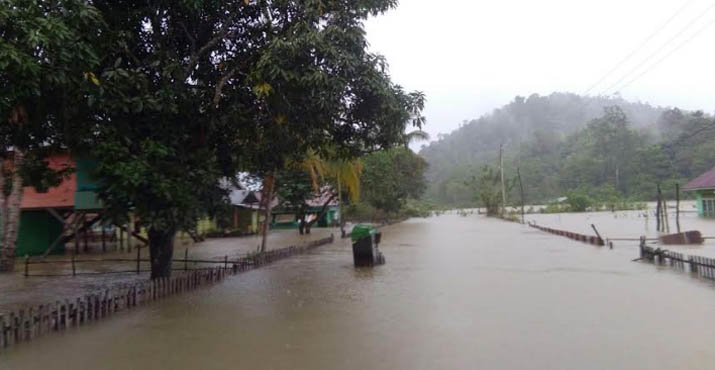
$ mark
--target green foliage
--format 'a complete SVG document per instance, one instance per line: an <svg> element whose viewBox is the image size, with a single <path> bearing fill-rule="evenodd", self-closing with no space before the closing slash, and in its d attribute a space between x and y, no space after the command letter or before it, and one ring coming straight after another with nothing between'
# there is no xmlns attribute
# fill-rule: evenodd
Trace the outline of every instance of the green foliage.
<svg viewBox="0 0 715 370"><path fill-rule="evenodd" d="M389 214L370 205L364 202L351 204L345 207L345 218L354 222L383 222L387 219L391 218L395 219L410 218L420 218L429 217L434 212L436 207L432 204L422 200L408 199L400 210Z"/></svg>
<svg viewBox="0 0 715 370"><path fill-rule="evenodd" d="M370 205L388 214L397 213L409 198L417 199L422 195L426 187L424 172L427 166L424 160L407 148L396 148L390 150L380 151L369 154L363 158L364 168L362 179L363 198Z"/></svg>
<svg viewBox="0 0 715 370"><path fill-rule="evenodd" d="M115 214L120 215L132 206L147 226L187 228L206 207L202 199L215 191L220 176L233 176L237 170L260 172L283 168L287 158L300 159L311 150L321 151L329 145L342 157L354 156L372 148L388 147L400 142L404 128L412 118L413 98L392 83L384 72L382 59L367 52L362 23L367 15L382 12L395 4L389 1L359 1L346 4L310 2L303 5L236 1L217 2L171 2L138 4L131 8L114 1L94 1L107 23L101 50L104 62L99 86L91 97L97 120L87 150L103 161L96 174L105 181L102 196Z"/></svg>
<svg viewBox="0 0 715 370"><path fill-rule="evenodd" d="M344 215L346 219L355 222L378 222L383 221L388 217L385 213L368 204L364 202L348 204L344 209Z"/></svg>
<svg viewBox="0 0 715 370"><path fill-rule="evenodd" d="M216 205L226 201L225 190L219 187L220 178L233 178L238 171L250 171L262 177L292 160L299 161L312 150L320 154L329 150L337 158L354 158L366 152L402 144L407 125L421 127L420 112L424 101L420 94L407 93L388 78L384 58L368 52L363 23L366 18L396 6L395 0L272 2L246 0L137 2L61 0L53 1L9 0L0 5L0 82L9 88L0 92L0 131L3 147L58 144L76 154L98 159L94 175L102 185L99 191L109 217L121 220L131 211L149 232L153 277L168 275L174 234L179 229L191 230L199 217L220 211ZM19 106L27 110L27 125L5 125L10 110L20 112Z"/></svg>
<svg viewBox="0 0 715 370"><path fill-rule="evenodd" d="M406 217L422 218L429 217L432 213L434 206L433 204L420 200L412 199L408 199L405 204L402 210L402 214Z"/></svg>
<svg viewBox="0 0 715 370"><path fill-rule="evenodd" d="M300 223L299 231L303 234L303 224L310 207L308 201L325 195L330 198L333 193L332 187L326 186L322 183L315 185L309 173L301 169L286 169L277 172L276 178L276 182L278 197L280 201L280 207L295 213Z"/></svg>
<svg viewBox="0 0 715 370"><path fill-rule="evenodd" d="M592 200L585 194L581 192L575 190L567 192L567 203L569 211L574 212L585 212L592 204Z"/></svg>
<svg viewBox="0 0 715 370"><path fill-rule="evenodd" d="M604 211L633 210L641 210L646 208L646 204L632 201L632 200L622 196L612 185L609 184L599 187L582 186L576 189L571 190L566 193L567 199L562 202L551 202L544 208L539 211L542 213L582 212L591 211ZM532 209L526 213L534 213Z"/></svg>
<svg viewBox="0 0 715 370"><path fill-rule="evenodd" d="M477 201L480 206L485 208L488 216L494 216L499 215L502 208L501 176L499 171L489 166L485 165L482 168L478 177L474 177L472 184Z"/></svg>
<svg viewBox="0 0 715 370"><path fill-rule="evenodd" d="M58 135L71 116L82 104L78 104L82 98L80 91L92 82L93 72L99 61L92 44L97 34L97 28L101 23L101 18L95 8L80 0L41 1L33 0L5 0L0 6L0 71L0 121L3 135L13 134L14 143L26 146L45 144L41 139L48 137L44 130ZM15 132L10 131L7 122L12 116L10 112L17 106L21 106L26 110L27 120L22 128L15 127Z"/></svg>
<svg viewBox="0 0 715 370"><path fill-rule="evenodd" d="M82 0L39 1L35 0L5 0L0 5L0 108L0 157L6 157L10 148L18 148L26 154L20 169L24 184L34 186L42 191L58 183L71 169L56 173L47 167L44 157L56 150L63 150L77 140L76 124L87 119L89 112L85 103L87 91L96 85L95 71L100 62L94 46L98 36L97 30L102 24L101 17L96 9Z"/></svg>
<svg viewBox="0 0 715 370"><path fill-rule="evenodd" d="M594 200L593 208L614 209L634 206L631 200L654 200L656 184L660 183L667 195L672 198L676 182L683 184L714 166L712 154L715 149L715 126L712 116L699 112L686 112L675 109L669 110L613 99L580 97L572 94L553 94L546 97L533 95L527 99L520 98L491 114L465 124L452 134L443 136L419 153L430 163L428 199L455 206L472 206L475 192L467 192L459 185L469 181L482 165L495 162L500 142L505 144L505 178L512 178L519 165L527 203L536 204L560 197L573 190L605 191L609 194L586 193ZM518 189L512 189L506 198L519 199Z"/></svg>

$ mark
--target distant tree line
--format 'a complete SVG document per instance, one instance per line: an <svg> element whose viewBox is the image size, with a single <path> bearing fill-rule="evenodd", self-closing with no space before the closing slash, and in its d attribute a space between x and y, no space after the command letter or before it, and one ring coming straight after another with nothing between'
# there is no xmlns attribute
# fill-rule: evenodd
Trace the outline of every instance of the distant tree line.
<svg viewBox="0 0 715 370"><path fill-rule="evenodd" d="M528 99L519 98L492 114L466 124L456 131L423 148L420 154L429 162L427 198L436 202L455 206L481 204L480 194L474 187L485 164L497 169L498 145L503 143L505 147L505 177L510 180L516 176L516 167L520 169L528 204L543 203L567 195L578 198L587 197L593 202L612 203L629 200L655 200L657 183L667 192L674 191L675 183L683 184L715 165L715 125L711 115L698 111L694 112L653 107L639 103L630 103L619 99L587 98L571 94L554 94L547 97L533 96ZM507 197L511 204L519 203L519 194L513 187Z"/></svg>

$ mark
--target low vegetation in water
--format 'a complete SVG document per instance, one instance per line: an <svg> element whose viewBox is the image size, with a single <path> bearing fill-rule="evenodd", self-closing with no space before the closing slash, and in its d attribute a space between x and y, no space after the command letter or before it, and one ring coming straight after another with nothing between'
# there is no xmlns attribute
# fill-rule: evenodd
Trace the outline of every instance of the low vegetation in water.
<svg viewBox="0 0 715 370"><path fill-rule="evenodd" d="M438 209L430 203L422 200L408 199L398 210L389 212L377 208L365 202L350 205L345 208L345 217L347 221L354 222L382 222L386 220L391 220L409 218L415 217L424 218L443 211Z"/></svg>
<svg viewBox="0 0 715 370"><path fill-rule="evenodd" d="M647 205L643 202L637 202L621 197L610 185L595 189L588 189L582 188L568 192L565 200L552 202L545 207L539 210L540 213L556 213L573 212L606 211L641 210L646 209Z"/></svg>

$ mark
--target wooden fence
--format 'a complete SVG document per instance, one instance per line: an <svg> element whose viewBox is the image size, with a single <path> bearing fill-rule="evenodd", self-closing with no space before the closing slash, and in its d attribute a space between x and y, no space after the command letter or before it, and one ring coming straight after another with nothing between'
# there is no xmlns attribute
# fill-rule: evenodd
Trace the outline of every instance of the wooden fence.
<svg viewBox="0 0 715 370"><path fill-rule="evenodd" d="M83 325L109 317L114 313L130 309L157 300L218 282L229 276L257 268L288 257L305 252L320 246L332 243L334 239L332 235L329 237L298 246L293 246L269 251L259 255L244 257L231 261L211 261L219 266L188 271L171 278L163 278L116 286L83 296L27 308L4 314L0 313L0 350L43 335Z"/></svg>
<svg viewBox="0 0 715 370"><path fill-rule="evenodd" d="M536 229L553 234L570 238L571 239L595 245L600 246L604 246L605 244L603 239L597 236L586 235L572 232L544 227L537 225L534 223L529 223L529 226Z"/></svg>
<svg viewBox="0 0 715 370"><path fill-rule="evenodd" d="M688 271L708 279L715 280L715 258L709 258L700 256L686 255L668 250L646 246L646 238L642 236L640 244L640 256L639 260L643 260L662 265L669 265L674 268L683 271Z"/></svg>
<svg viewBox="0 0 715 370"><path fill-rule="evenodd" d="M140 249L136 248L136 258L122 258L78 259L73 254L69 260L48 259L35 259L26 256L24 264L24 277L32 277L72 276L83 275L112 274L123 273L133 273L137 274L150 271L150 259L140 257ZM236 259L249 258L253 253L246 253L242 255L225 256L220 260L189 259L187 247L183 259L172 259L172 271L187 271L191 269L195 269L199 266L213 265L223 263L226 267ZM62 270L53 269L48 272L41 269L38 273L37 268L31 269L33 265L43 266L58 265L64 265L66 272ZM88 269L83 266L89 266L95 269ZM97 271L98 266L101 270Z"/></svg>

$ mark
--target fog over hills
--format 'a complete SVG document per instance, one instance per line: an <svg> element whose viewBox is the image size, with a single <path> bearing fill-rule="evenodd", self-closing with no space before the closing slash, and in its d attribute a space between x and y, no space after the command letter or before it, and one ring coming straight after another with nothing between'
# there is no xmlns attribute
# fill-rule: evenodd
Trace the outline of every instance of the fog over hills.
<svg viewBox="0 0 715 370"><path fill-rule="evenodd" d="M701 112L685 112L671 107L658 107L638 102L629 102L617 97L585 97L570 93L554 93L547 96L532 95L526 98L517 96L513 101L487 115L464 123L456 130L423 147L420 153L429 163L428 178L430 185L427 197L442 203L455 203L473 200L471 180L485 163L496 167L500 145L504 145L505 171L511 177L519 166L530 198L533 202L559 196L564 192L578 188L612 187L623 196L648 199L650 183L682 181L715 164L709 148L714 145L711 117ZM687 137L693 130L705 130L698 138ZM689 156L678 150L686 146L695 149ZM661 161L653 161L657 156Z"/></svg>

